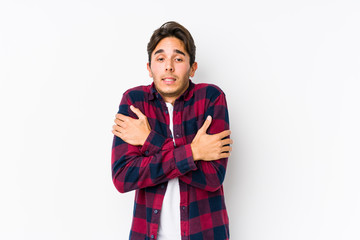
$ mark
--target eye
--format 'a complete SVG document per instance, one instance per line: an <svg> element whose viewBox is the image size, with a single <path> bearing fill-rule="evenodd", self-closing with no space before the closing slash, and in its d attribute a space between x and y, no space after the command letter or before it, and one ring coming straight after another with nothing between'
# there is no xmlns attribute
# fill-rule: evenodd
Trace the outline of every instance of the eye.
<svg viewBox="0 0 360 240"><path fill-rule="evenodd" d="M181 58L175 58L175 61L178 62L183 62L183 59Z"/></svg>
<svg viewBox="0 0 360 240"><path fill-rule="evenodd" d="M164 61L164 58L160 57L156 59L158 60L157 61L161 62Z"/></svg>

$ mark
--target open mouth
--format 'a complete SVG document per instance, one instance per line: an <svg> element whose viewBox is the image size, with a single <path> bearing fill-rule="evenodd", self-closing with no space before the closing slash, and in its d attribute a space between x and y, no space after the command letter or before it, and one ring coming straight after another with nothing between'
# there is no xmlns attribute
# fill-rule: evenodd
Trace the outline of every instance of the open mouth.
<svg viewBox="0 0 360 240"><path fill-rule="evenodd" d="M176 81L176 79L172 77L166 77L161 79L166 83L172 83Z"/></svg>

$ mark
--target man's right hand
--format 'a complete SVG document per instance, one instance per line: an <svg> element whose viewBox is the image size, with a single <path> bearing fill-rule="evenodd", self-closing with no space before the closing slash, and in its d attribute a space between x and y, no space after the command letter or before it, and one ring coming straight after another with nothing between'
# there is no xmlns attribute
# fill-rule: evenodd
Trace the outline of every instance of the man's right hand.
<svg viewBox="0 0 360 240"><path fill-rule="evenodd" d="M234 143L230 138L222 139L230 135L230 130L226 130L217 134L212 135L208 135L206 132L209 127L211 123L211 116L208 116L202 127L198 131L191 144L191 147L194 161L202 160L207 161L218 160L222 158L226 158L230 156L230 153L232 149L230 146L224 146Z"/></svg>
<svg viewBox="0 0 360 240"><path fill-rule="evenodd" d="M116 119L114 120L115 124L113 127L112 133L127 143L136 146L143 146L147 138L151 131L151 129L146 116L137 108L131 105L129 109L137 115L138 119L135 119L131 117L126 116L122 114L116 114Z"/></svg>

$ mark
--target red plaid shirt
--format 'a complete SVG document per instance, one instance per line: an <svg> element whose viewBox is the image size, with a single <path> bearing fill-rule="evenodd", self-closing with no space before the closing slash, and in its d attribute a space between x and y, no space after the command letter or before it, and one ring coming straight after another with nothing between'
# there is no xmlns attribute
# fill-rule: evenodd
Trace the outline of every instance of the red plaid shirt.
<svg viewBox="0 0 360 240"><path fill-rule="evenodd" d="M190 145L198 130L203 124L207 116L211 115L213 120L207 132L209 134L214 134L229 129L229 121L225 95L217 86L209 84L195 84L190 81L187 91L175 101L173 116L173 137L169 128L170 120L166 105L161 96L156 90L154 85L135 87L125 92L121 101L118 113L137 118L129 107L133 105L141 110L147 117L152 130L143 146L135 146L127 144L121 139L114 136L112 151L112 176L115 187L122 193L136 189L132 225L130 233L130 240L147 240L156 239L160 220L160 213L168 180L178 177L180 189L180 203L181 229L182 240L224 240L229 239L229 221L225 205L223 188L222 184L225 176L227 162L227 158L214 161L198 161L194 162ZM176 146L174 146L173 139L174 138Z"/></svg>

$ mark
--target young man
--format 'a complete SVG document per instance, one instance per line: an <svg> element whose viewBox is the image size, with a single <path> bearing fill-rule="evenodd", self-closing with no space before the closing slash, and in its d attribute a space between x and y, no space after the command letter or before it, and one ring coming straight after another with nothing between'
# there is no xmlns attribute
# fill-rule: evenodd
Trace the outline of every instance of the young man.
<svg viewBox="0 0 360 240"><path fill-rule="evenodd" d="M136 190L132 226L130 234L130 240L156 239L161 240L222 240L229 239L229 225L222 184L225 176L227 161L230 154L232 141L229 137L229 121L225 95L217 86L208 84L194 84L189 78L194 76L197 66L195 59L195 45L192 37L186 28L175 22L167 22L154 32L148 44L149 61L147 67L150 77L154 79L151 85L132 88L124 93L113 128L114 138L112 150L112 178L115 186L121 193Z"/></svg>

